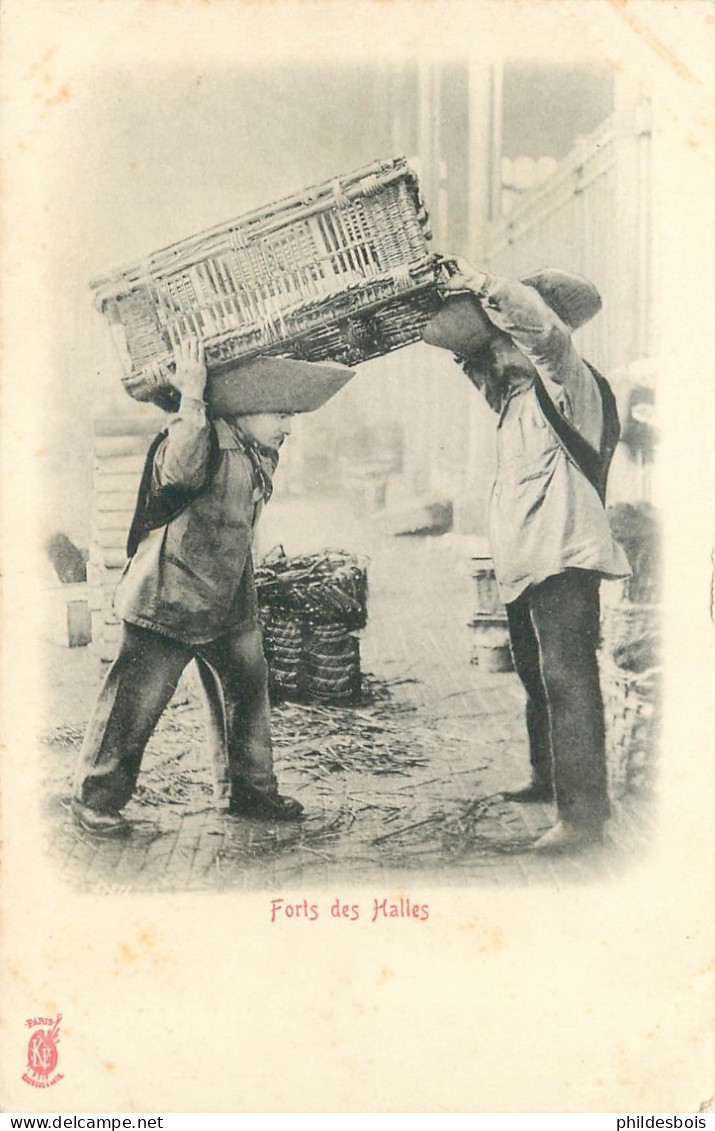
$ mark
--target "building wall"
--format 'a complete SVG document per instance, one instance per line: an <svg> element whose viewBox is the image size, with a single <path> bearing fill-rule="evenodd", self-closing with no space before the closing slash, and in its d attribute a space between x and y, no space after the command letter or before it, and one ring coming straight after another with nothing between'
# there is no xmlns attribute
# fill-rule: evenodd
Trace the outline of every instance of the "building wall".
<svg viewBox="0 0 715 1131"><path fill-rule="evenodd" d="M494 272L519 277L545 266L556 266L585 275L596 283L603 298L603 309L574 339L581 353L611 379L617 394L629 386L633 374L658 352L654 325L652 137L650 104L641 92L618 80L614 89L615 110L590 136L578 138L570 151L554 166L548 178L528 191L505 214L494 176L489 181L494 213L483 238L484 254L482 264ZM610 482L609 501L652 500L651 462L619 445ZM462 489L467 529L473 529L479 513L470 513L468 500L486 497L493 475L493 462L475 459L472 453ZM472 445L480 453L493 450L495 420L490 416L473 417ZM491 149L492 168L502 159L501 142Z"/></svg>
<svg viewBox="0 0 715 1131"><path fill-rule="evenodd" d="M653 351L651 137L649 104L644 100L623 100L616 113L591 135L580 140L543 185L526 194L518 207L492 224L489 236L488 261L493 270L518 276L550 264L583 274L595 282L603 298L603 311L579 333L579 345L594 363L609 372Z"/></svg>

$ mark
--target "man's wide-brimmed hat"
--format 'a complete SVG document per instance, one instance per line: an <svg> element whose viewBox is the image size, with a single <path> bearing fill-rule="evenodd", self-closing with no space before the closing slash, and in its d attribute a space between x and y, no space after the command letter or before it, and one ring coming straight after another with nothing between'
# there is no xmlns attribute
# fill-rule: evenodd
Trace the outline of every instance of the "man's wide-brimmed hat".
<svg viewBox="0 0 715 1131"><path fill-rule="evenodd" d="M461 291L447 295L442 305L423 330L423 339L429 344L444 348L462 357L475 357L498 332L484 311L478 298L471 292ZM555 268L544 268L520 280L523 284L533 287L569 329L575 330L591 319L601 308L601 298L595 285L582 276Z"/></svg>
<svg viewBox="0 0 715 1131"><path fill-rule="evenodd" d="M235 365L229 369L208 375L206 398L210 412L215 417L269 413L308 413L320 408L353 377L355 371L346 366L331 362L312 362L280 357L261 356Z"/></svg>

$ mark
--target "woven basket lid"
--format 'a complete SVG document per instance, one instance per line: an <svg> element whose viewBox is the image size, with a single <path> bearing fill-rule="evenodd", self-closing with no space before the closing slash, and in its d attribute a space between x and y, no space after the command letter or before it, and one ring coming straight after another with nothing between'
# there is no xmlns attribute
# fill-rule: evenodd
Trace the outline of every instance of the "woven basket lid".
<svg viewBox="0 0 715 1131"><path fill-rule="evenodd" d="M339 391L354 375L354 370L338 363L326 362L310 362L293 359L261 356L236 365L227 370L209 375L206 393L206 398L211 414L215 417L264 413L307 413L318 409Z"/></svg>

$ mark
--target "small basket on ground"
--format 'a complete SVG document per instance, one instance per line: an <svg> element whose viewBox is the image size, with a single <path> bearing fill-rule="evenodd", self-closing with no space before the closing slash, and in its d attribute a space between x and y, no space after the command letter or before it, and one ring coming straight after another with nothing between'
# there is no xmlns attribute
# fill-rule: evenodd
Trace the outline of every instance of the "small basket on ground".
<svg viewBox="0 0 715 1131"><path fill-rule="evenodd" d="M356 632L365 625L367 617L367 570L364 561L342 551L327 551L321 554L289 558L280 549L267 556L255 572L264 631L264 646L269 669L269 683L273 698L344 705L356 702L361 690L360 648Z"/></svg>
<svg viewBox="0 0 715 1131"><path fill-rule="evenodd" d="M198 336L204 343L209 374L258 355L281 355L309 361L333 360L350 366L420 340L422 327L439 306L438 282L442 273L441 260L427 248L430 235L416 177L402 157L380 161L358 171L305 190L154 253L135 264L92 281L96 305L109 321L125 368L124 386L137 400L160 400L171 382L174 346L188 336Z"/></svg>

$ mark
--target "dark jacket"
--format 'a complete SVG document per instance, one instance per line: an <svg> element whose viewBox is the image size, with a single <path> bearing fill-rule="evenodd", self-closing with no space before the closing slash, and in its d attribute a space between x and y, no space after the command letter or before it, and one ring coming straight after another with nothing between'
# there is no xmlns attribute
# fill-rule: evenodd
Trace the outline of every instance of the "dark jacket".
<svg viewBox="0 0 715 1131"><path fill-rule="evenodd" d="M251 555L253 531L261 511L273 466L265 467L266 476L257 475L247 444L225 420L209 421L202 402L184 401L154 455L152 491L159 493L165 489L190 499L177 516L143 534L119 584L115 599L116 612L127 622L156 631L190 645L200 645L237 629L252 627L257 621L257 605ZM212 458L212 427L219 446Z"/></svg>

